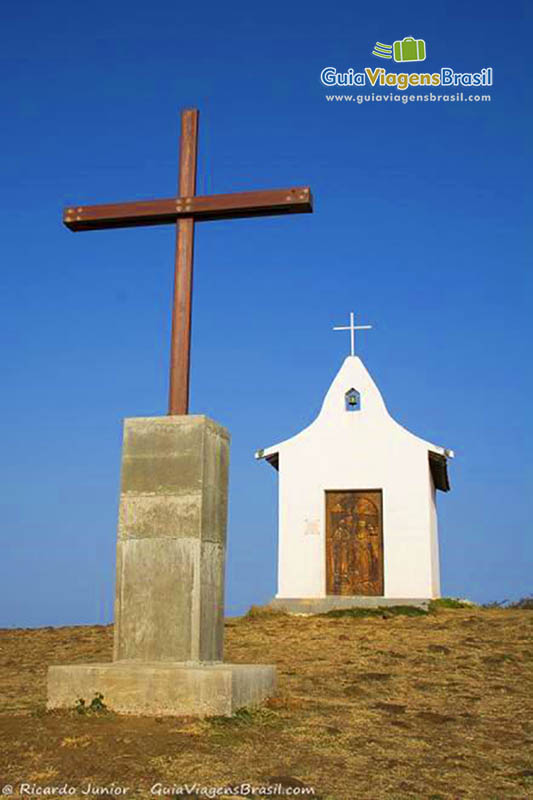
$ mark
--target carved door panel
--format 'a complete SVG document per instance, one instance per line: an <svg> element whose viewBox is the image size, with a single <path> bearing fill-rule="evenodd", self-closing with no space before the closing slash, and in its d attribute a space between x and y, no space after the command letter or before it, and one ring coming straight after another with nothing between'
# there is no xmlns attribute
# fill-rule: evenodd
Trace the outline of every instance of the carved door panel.
<svg viewBox="0 0 533 800"><path fill-rule="evenodd" d="M382 491L327 491L326 496L326 594L331 595L356 595L367 596L384 595L383 567Z"/></svg>

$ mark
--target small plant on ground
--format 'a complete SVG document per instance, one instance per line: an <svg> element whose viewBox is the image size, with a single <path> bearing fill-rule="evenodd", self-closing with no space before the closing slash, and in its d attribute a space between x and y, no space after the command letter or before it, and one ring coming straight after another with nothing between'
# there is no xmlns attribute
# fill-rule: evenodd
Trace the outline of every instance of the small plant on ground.
<svg viewBox="0 0 533 800"><path fill-rule="evenodd" d="M80 714L94 714L106 712L108 710L106 705L103 701L104 695L98 692L96 692L90 704L88 706L84 698L77 698L75 705L75 710Z"/></svg>
<svg viewBox="0 0 533 800"><path fill-rule="evenodd" d="M430 612L435 612L441 609L460 609L471 608L475 606L475 604L468 600L455 598L443 597L445 598L438 598L430 601L429 608Z"/></svg>
<svg viewBox="0 0 533 800"><path fill-rule="evenodd" d="M279 720L279 715L274 711L264 706L260 706L255 708L249 708L243 707L236 710L232 716L216 716L208 718L208 722L216 728L239 727L243 727L257 724L261 725L274 723Z"/></svg>

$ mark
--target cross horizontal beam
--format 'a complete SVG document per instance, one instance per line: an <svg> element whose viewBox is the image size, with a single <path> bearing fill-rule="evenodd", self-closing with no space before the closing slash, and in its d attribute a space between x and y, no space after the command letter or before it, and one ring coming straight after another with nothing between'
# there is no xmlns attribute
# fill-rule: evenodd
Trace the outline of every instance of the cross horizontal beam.
<svg viewBox="0 0 533 800"><path fill-rule="evenodd" d="M312 212L312 196L309 187L292 187L294 188L214 195L183 197L112 204L68 207L64 210L63 222L70 230L75 231L130 227L175 223L179 218L192 218L197 222L212 220Z"/></svg>

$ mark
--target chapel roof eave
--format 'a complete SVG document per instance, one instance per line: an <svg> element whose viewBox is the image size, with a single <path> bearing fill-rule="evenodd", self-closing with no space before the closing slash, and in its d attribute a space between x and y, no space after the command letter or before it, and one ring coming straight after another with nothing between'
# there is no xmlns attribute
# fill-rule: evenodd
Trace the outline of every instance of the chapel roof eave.
<svg viewBox="0 0 533 800"><path fill-rule="evenodd" d="M451 486L450 484L447 465L448 459L446 454L442 454L429 450L428 455L429 466L435 487L435 489L446 492L450 490Z"/></svg>
<svg viewBox="0 0 533 800"><path fill-rule="evenodd" d="M279 469L279 447L276 446L256 451L255 456L256 460L265 460L278 471Z"/></svg>

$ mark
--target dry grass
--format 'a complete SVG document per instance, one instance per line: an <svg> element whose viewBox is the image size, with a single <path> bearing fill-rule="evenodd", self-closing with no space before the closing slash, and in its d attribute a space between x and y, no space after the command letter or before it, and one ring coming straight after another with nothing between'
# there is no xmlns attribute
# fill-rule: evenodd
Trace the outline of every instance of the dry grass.
<svg viewBox="0 0 533 800"><path fill-rule="evenodd" d="M259 613L226 622L226 661L277 664L281 691L261 709L228 720L154 719L44 712L46 667L50 664L111 660L112 627L90 627L0 631L0 725L2 729L0 752L2 782L17 785L21 780L46 785L116 784L132 787L127 797L150 797L149 788L158 781L169 785L190 782L212 787L249 781L256 784L311 785L322 800L496 800L533 797L532 642L533 615L530 610L445 609L422 617L297 617Z"/></svg>

